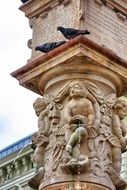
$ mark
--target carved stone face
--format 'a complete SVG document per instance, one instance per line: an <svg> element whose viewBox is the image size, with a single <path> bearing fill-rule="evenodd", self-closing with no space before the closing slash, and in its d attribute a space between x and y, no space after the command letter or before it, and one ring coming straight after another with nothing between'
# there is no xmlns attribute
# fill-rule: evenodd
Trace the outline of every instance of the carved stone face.
<svg viewBox="0 0 127 190"><path fill-rule="evenodd" d="M125 116L127 112L127 108L126 107L122 107L122 108L117 110L117 113L120 118L120 119L124 119Z"/></svg>
<svg viewBox="0 0 127 190"><path fill-rule="evenodd" d="M34 102L33 106L35 110L36 115L39 116L39 115L46 107L46 100L43 98L39 98Z"/></svg>
<svg viewBox="0 0 127 190"><path fill-rule="evenodd" d="M70 89L70 96L73 97L83 97L81 96L85 97L86 94L85 91L83 91L82 87L78 84L74 84Z"/></svg>
<svg viewBox="0 0 127 190"><path fill-rule="evenodd" d="M125 100L117 100L116 104L114 106L114 113L118 115L120 119L120 120L124 119L124 118L127 113L127 102L126 104Z"/></svg>

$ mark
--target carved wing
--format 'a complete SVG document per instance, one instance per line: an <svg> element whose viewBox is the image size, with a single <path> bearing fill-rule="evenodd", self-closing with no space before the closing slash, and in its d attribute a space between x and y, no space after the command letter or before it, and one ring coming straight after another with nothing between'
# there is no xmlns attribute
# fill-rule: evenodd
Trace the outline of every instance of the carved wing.
<svg viewBox="0 0 127 190"><path fill-rule="evenodd" d="M89 127L91 128L87 128L88 138L94 138L99 135L99 130L98 132L97 128L93 127Z"/></svg>
<svg viewBox="0 0 127 190"><path fill-rule="evenodd" d="M115 135L111 134L111 135L107 137L107 139L111 145L115 147L119 147L120 148L121 147L120 143L118 139Z"/></svg>

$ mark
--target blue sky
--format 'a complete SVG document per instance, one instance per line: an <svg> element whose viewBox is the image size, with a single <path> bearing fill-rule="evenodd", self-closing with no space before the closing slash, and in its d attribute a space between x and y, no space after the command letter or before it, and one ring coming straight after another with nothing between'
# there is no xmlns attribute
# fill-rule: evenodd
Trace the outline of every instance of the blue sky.
<svg viewBox="0 0 127 190"><path fill-rule="evenodd" d="M27 41L31 38L32 32L29 27L28 20L25 16L24 13L19 10L19 6L22 4L20 0L16 0L8 1L10 0L5 0L1 2L0 11L0 21L1 25L0 34L0 67L1 65L0 74L0 149L1 149L30 134L37 130L37 118L34 112L33 105L34 100L39 96L33 92L26 89L19 85L17 80L15 78L11 77L10 73L16 70L26 64L27 60L31 57L31 50L27 46Z"/></svg>

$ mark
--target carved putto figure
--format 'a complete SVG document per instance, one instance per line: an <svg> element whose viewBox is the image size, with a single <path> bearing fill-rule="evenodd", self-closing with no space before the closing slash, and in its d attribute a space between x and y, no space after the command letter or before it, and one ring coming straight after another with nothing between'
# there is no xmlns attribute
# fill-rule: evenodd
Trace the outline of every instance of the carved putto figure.
<svg viewBox="0 0 127 190"><path fill-rule="evenodd" d="M113 107L112 127L113 133L118 139L120 144L119 147L115 148L114 147L112 151L113 161L113 165L116 171L120 174L122 158L121 157L121 150L122 152L126 151L126 149L127 139L125 137L127 133L127 127L123 121L124 118L127 112L127 104L125 100L123 100L117 99L117 100L114 106Z"/></svg>
<svg viewBox="0 0 127 190"><path fill-rule="evenodd" d="M49 140L48 136L50 125L48 117L48 113L46 108L49 103L49 100L48 99L44 97L45 98L39 98L34 102L33 106L35 110L36 114L38 117L38 133L36 141L36 148L34 152L34 159L37 165L37 168L43 167L44 165L44 159L43 161L44 154L45 144L47 144Z"/></svg>
<svg viewBox="0 0 127 190"><path fill-rule="evenodd" d="M98 133L96 124L98 123L98 118L97 118L95 113L98 113L99 111L99 107L97 106L97 102L93 96L89 93L84 83L82 82L79 83L79 81L73 81L75 82L71 82L69 86L69 100L65 108L65 118L68 125L68 126L65 127L67 128L65 132L65 138L67 142L66 149L72 157L73 152L73 148L77 143L81 144L80 143L84 135L84 138L88 137L90 133L90 131L94 138ZM75 159L80 159L79 157L74 159L74 154L73 157L69 162L70 164L73 160L73 162L77 162L79 161ZM97 120L97 122L96 123L96 118ZM87 158L86 158L87 160L89 159Z"/></svg>
<svg viewBox="0 0 127 190"><path fill-rule="evenodd" d="M57 105L57 99L56 102L54 98L50 96L51 97L45 95L43 98L37 98L33 104L33 106L35 110L35 112L38 117L38 131L33 137L33 141L34 141L32 146L34 150L34 154L33 158L35 162L36 166L37 172L34 177L29 180L29 186L36 189L38 186L41 180L43 179L45 172L44 160L46 147L48 144L50 140L49 136L53 131L55 126L59 123L60 117L59 111L57 110L61 109L61 105Z"/></svg>
<svg viewBox="0 0 127 190"><path fill-rule="evenodd" d="M102 146L104 151L108 153L106 154L109 155L109 162L107 166L106 164L105 171L109 174L110 178L115 186L118 188L122 188L122 189L126 187L126 183L120 176L121 165L122 159L122 152L125 151L126 147L126 138L124 138L127 132L127 130L123 123L122 119L124 118L127 112L127 105L125 101L118 99L117 99L115 94L110 94L109 96L105 97L103 104L100 107L101 115L100 134L102 134L102 140L104 141L103 146ZM109 143L110 147L111 148L107 147L104 144L107 141ZM109 153L108 152L110 152L110 149L111 149L111 153ZM108 156L106 159L108 160Z"/></svg>
<svg viewBox="0 0 127 190"><path fill-rule="evenodd" d="M48 142L49 142L49 138L48 136L50 125L48 117L48 113L47 109L46 109L49 104L50 103L48 98L46 97L42 98L37 98L33 104L33 106L35 110L35 112L38 117L38 132L33 137L33 141L34 141L32 146L33 146L35 150L34 149L34 154L33 158L35 162L37 170L37 172L35 176L28 181L30 187L34 188L38 187L40 180L43 178L45 170L44 167L44 158L45 148Z"/></svg>
<svg viewBox="0 0 127 190"><path fill-rule="evenodd" d="M58 92L57 99L59 96L59 100L63 100L67 98L67 102L64 106L63 116L64 124L61 128L59 132L59 134L64 134L66 143L66 148L65 148L68 153L69 154L64 157L66 157L64 160L64 164L61 164L62 169L67 171L68 172L79 172L74 168L77 168L80 164L80 171L83 171L88 168L89 162L88 156L86 154L82 154L80 153L80 149L79 147L82 142L88 138L95 138L99 133L98 129L100 121L100 114L99 105L96 99L89 91L86 85L85 81L79 80L73 80L75 81L70 81L63 87L59 93ZM87 81L88 85L90 84Z"/></svg>

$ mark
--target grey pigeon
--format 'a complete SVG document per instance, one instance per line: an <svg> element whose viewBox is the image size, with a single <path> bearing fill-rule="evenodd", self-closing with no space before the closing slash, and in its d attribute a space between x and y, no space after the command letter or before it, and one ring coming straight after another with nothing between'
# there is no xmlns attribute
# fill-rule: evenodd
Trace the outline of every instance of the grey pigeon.
<svg viewBox="0 0 127 190"><path fill-rule="evenodd" d="M66 28L59 26L58 28L57 26L57 30L58 30L63 34L66 39L72 39L80 35L83 35L90 34L90 31L86 30L82 30L70 28Z"/></svg>
<svg viewBox="0 0 127 190"><path fill-rule="evenodd" d="M23 4L27 2L29 0L21 0L21 1Z"/></svg>
<svg viewBox="0 0 127 190"><path fill-rule="evenodd" d="M67 42L65 41L59 41L61 42L56 42L46 43L42 45L35 47L35 50L42 51L40 52L46 53L60 46L65 43Z"/></svg>

